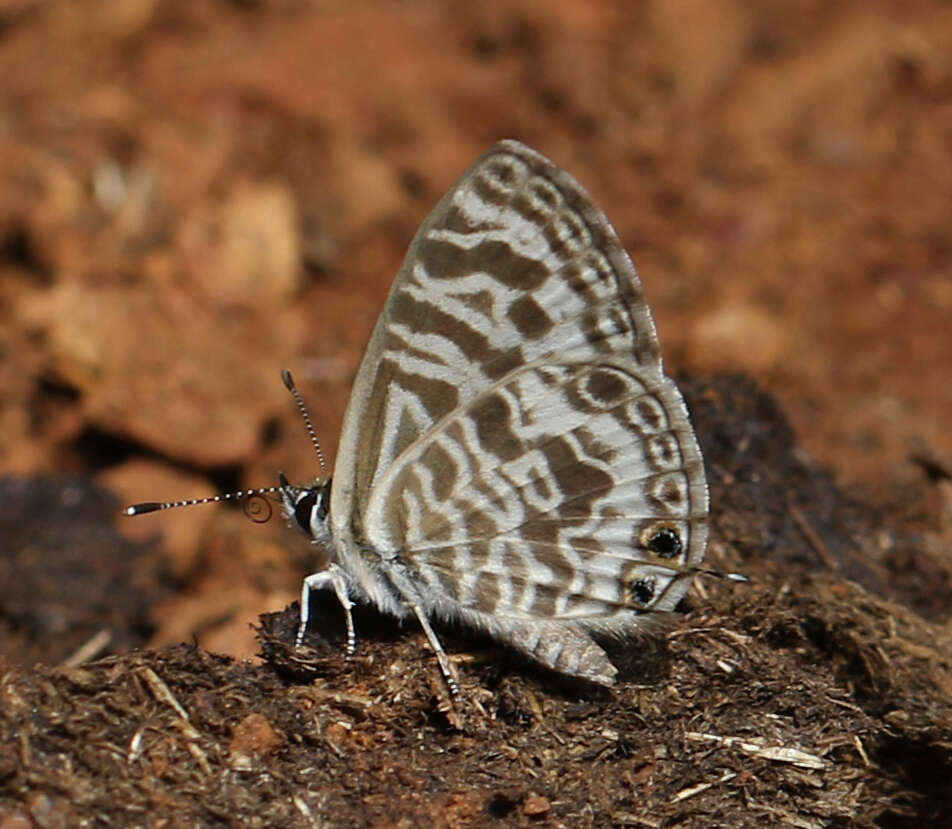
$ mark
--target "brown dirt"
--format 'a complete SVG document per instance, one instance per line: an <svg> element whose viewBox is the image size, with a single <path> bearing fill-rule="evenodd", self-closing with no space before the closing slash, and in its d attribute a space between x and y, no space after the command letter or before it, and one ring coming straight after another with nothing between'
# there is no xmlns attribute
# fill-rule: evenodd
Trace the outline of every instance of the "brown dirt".
<svg viewBox="0 0 952 829"><path fill-rule="evenodd" d="M952 813L952 471L952 343L947 324L952 308L952 10L947 3L771 3L718 0L452 4L0 0L0 474L0 787L0 829L33 825L319 825L944 826ZM307 657L288 649L300 576L315 567L314 550L274 520L258 527L237 510L192 510L122 522L102 486L128 501L193 495L315 474L315 465L277 373L292 368L330 456L362 346L415 225L471 158L502 136L522 138L574 173L606 211L640 268L670 369L681 373L707 460L714 509L710 566L745 571L752 584L698 583L668 635L620 648L626 680L609 693L538 674L461 631L444 632L462 671L463 703L452 709L420 634L363 610L357 658L342 658L332 601Z"/></svg>

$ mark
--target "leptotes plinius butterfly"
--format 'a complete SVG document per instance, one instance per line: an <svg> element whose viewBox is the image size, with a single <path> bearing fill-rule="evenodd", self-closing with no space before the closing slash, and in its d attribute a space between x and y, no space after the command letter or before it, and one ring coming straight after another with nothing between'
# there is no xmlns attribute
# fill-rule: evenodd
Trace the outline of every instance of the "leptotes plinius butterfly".
<svg viewBox="0 0 952 829"><path fill-rule="evenodd" d="M618 673L596 638L627 636L642 630L653 614L674 609L705 556L708 498L702 458L682 397L662 368L657 335L634 268L608 221L576 181L538 153L515 141L501 142L476 161L426 218L409 248L363 357L346 411L333 478L323 477L308 486L278 486L288 516L327 550L330 564L304 581L298 645L305 637L310 589L331 587L346 612L349 651L355 647L350 599L361 598L396 616L418 618L454 693L454 673L430 620L454 620L476 628L553 670L610 686Z"/></svg>

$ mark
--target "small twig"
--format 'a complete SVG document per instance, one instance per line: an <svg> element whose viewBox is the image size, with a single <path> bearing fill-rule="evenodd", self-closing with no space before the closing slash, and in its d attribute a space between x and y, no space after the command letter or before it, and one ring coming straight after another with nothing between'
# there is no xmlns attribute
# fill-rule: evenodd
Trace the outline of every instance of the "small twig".
<svg viewBox="0 0 952 829"><path fill-rule="evenodd" d="M95 634L63 661L63 666L68 667L75 667L91 660L96 656L108 645L112 638L112 632L108 629L103 629Z"/></svg>
<svg viewBox="0 0 952 829"><path fill-rule="evenodd" d="M735 747L752 756L773 761L789 763L798 767L821 770L826 768L828 764L822 758L798 749L780 746L764 746L759 741L752 739L746 739L694 732L686 732L685 736L691 740L716 743L725 747Z"/></svg>
<svg viewBox="0 0 952 829"><path fill-rule="evenodd" d="M804 515L795 504L789 502L788 507L791 516L806 539L811 547L831 571L837 571L840 569L838 564L832 556L826 546L810 525Z"/></svg>
<svg viewBox="0 0 952 829"><path fill-rule="evenodd" d="M374 701L368 697L360 695L333 690L326 689L316 686L312 686L307 689L306 695L316 700L325 700L337 704L346 708L357 708L363 710L369 709L374 705Z"/></svg>
<svg viewBox="0 0 952 829"><path fill-rule="evenodd" d="M712 782L702 783L681 790L674 795L671 800L673 802L679 802L685 800L717 785L728 781L736 777L736 772L726 772L717 780Z"/></svg>
<svg viewBox="0 0 952 829"><path fill-rule="evenodd" d="M151 667L143 667L138 672L145 681L156 700L165 704L172 708L184 722L189 722L189 716L183 707L178 701L164 682L155 672Z"/></svg>

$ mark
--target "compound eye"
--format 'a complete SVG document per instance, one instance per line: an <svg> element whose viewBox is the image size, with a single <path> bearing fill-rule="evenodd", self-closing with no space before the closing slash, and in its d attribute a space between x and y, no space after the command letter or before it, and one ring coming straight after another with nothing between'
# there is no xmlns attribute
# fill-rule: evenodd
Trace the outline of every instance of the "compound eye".
<svg viewBox="0 0 952 829"><path fill-rule="evenodd" d="M310 533L311 529L311 517L313 509L317 501L318 493L312 490L307 492L296 502L294 509L294 517L300 528L306 532Z"/></svg>

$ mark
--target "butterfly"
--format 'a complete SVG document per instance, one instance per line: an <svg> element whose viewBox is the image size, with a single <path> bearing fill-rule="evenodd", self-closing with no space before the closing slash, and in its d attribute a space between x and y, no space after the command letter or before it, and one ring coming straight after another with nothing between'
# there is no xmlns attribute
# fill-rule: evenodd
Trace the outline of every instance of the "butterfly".
<svg viewBox="0 0 952 829"><path fill-rule="evenodd" d="M607 219L577 182L548 159L517 141L500 142L475 161L424 220L409 248L364 353L345 414L334 471L300 487L281 476L278 492L288 518L328 552L328 566L304 579L297 644L303 644L310 615L311 590L332 589L346 614L348 654L355 652L354 601L364 601L395 617L419 621L453 694L459 694L455 671L432 625L438 620L476 629L551 670L610 687L618 672L602 645L606 638L630 638L680 601L703 562L708 534L708 492L701 453L681 393L663 371L657 334L634 267ZM171 505L145 504L127 510L134 515ZM283 378L304 410L289 373Z"/></svg>

